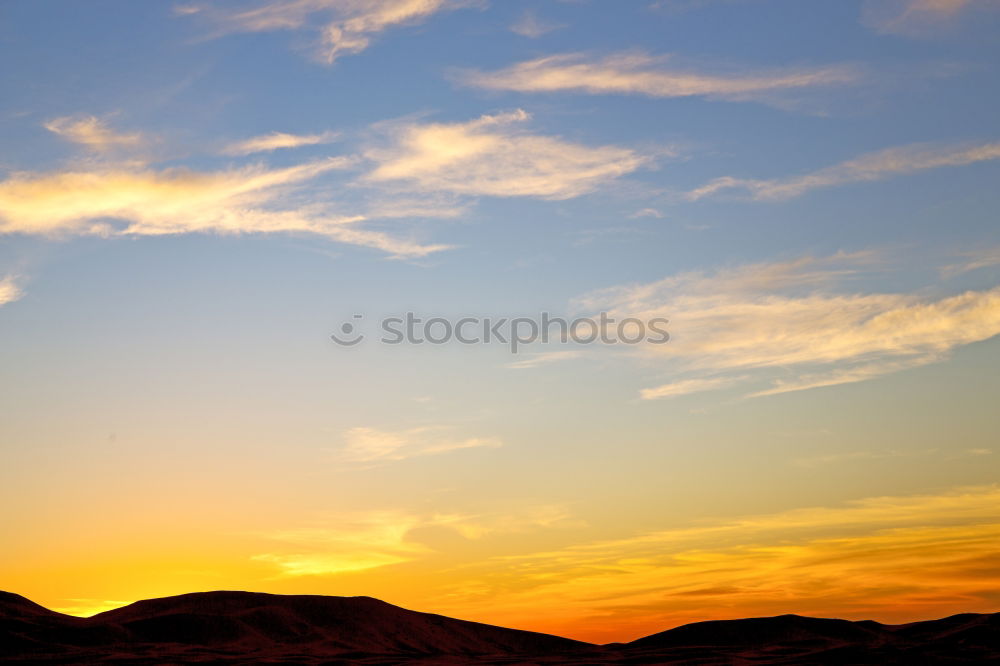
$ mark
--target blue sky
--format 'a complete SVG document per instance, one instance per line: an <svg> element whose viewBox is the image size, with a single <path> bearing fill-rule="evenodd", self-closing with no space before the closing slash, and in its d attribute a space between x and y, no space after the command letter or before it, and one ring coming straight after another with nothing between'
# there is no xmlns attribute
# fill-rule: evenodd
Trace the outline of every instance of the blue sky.
<svg viewBox="0 0 1000 666"><path fill-rule="evenodd" d="M77 613L152 594L215 586L380 594L377 576L409 571L494 595L435 595L413 582L382 594L463 616L609 639L689 617L668 604L632 614L602 608L593 596L636 594L603 581L578 596L567 568L563 618L547 614L517 575L497 582L492 557L567 552L623 538L622 562L641 535L693 524L894 497L918 511L952 496L971 498L973 508L938 520L981 525L994 497L1000 278L1000 128L997 121L1000 11L990 0L880 0L821 2L781 0L600 1L306 0L151 2L7 1L0 13L0 111L0 434L4 493L27 502L3 529L15 586ZM671 342L661 348L535 345L514 357L502 345L338 348L327 336L358 312L372 329L379 317L408 311L448 317L616 314L670 319ZM834 599L828 612L901 618L914 597L956 612L991 603L994 582L974 579L963 604L937 594L940 581L908 581L905 595L883 602ZM57 535L74 533L66 509L85 496L102 539L154 571L155 585L115 579L109 553ZM205 544L206 562L177 561L122 546L147 527L165 541L196 543L202 531L240 535ZM57 562L27 566L43 547L58 547L94 568L82 576ZM723 600L736 615L771 609L774 595ZM479 572L474 579L445 573L458 563ZM208 580L184 571L235 571ZM174 513L163 502L167 492L181 493ZM115 508L123 492L136 509Z"/></svg>

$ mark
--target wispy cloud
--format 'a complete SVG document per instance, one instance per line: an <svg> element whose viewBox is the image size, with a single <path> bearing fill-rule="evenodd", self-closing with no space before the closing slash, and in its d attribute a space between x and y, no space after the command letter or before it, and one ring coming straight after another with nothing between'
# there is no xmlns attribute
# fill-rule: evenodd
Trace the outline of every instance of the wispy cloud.
<svg viewBox="0 0 1000 666"><path fill-rule="evenodd" d="M511 31L521 36L534 39L542 36L548 33L566 27L562 25L546 22L542 20L538 17L537 13L530 9L525 11L515 23L510 26Z"/></svg>
<svg viewBox="0 0 1000 666"><path fill-rule="evenodd" d="M1000 246L985 247L961 253L962 260L945 266L941 270L941 274L946 277L953 277L957 275L990 267L1000 266Z"/></svg>
<svg viewBox="0 0 1000 666"><path fill-rule="evenodd" d="M671 14L678 14L703 8L714 5L733 5L749 1L747 0L655 0L649 4L649 9L655 11L662 11Z"/></svg>
<svg viewBox="0 0 1000 666"><path fill-rule="evenodd" d="M655 208L643 208L629 215L629 219L635 219L647 217L661 219L665 216L661 211Z"/></svg>
<svg viewBox="0 0 1000 666"><path fill-rule="evenodd" d="M911 35L919 35L948 23L965 10L975 7L1000 7L996 0L866 0L862 12L862 22L878 32Z"/></svg>
<svg viewBox="0 0 1000 666"><path fill-rule="evenodd" d="M899 360L891 359L868 363L855 364L845 368L835 368L816 373L805 373L790 379L776 379L771 388L752 393L747 397L760 397L810 389L860 382L880 377L889 374L934 363L943 360L944 354L930 352L924 354L920 354Z"/></svg>
<svg viewBox="0 0 1000 666"><path fill-rule="evenodd" d="M645 400L650 400L674 397L687 394L719 389L733 385L747 378L745 375L741 377L725 377L706 379L689 379L663 384L653 388L644 389L640 391L640 397Z"/></svg>
<svg viewBox="0 0 1000 666"><path fill-rule="evenodd" d="M391 28L420 22L435 14L471 4L465 0L270 0L253 4L252 8L224 9L211 5L187 5L180 7L179 16L203 16L216 26L219 34L238 32L260 32L282 30L311 29L319 33L313 48L316 59L331 65L343 55L360 53L369 47L375 36Z"/></svg>
<svg viewBox="0 0 1000 666"><path fill-rule="evenodd" d="M910 456L923 456L932 454L937 451L932 449L924 451L909 451L899 450L877 451L852 451L811 456L797 459L791 462L795 466L810 469L829 465L862 461L891 459Z"/></svg>
<svg viewBox="0 0 1000 666"><path fill-rule="evenodd" d="M853 451L841 452L810 456L796 459L791 462L794 466L805 468L814 468L829 465L860 461L883 460L907 457L917 457L942 456L952 459L959 457L975 457L992 455L992 450L988 449L977 448L954 451L950 449L944 450L934 448L919 450L895 450Z"/></svg>
<svg viewBox="0 0 1000 666"><path fill-rule="evenodd" d="M917 496L873 497L836 506L804 508L645 533L622 539L598 541L524 555L492 558L480 567L481 578L450 588L448 601L468 609L484 603L498 616L523 617L544 628L560 620L553 613L591 619L575 622L576 631L598 641L627 633L638 635L689 621L793 612L906 621L929 615L993 608L1000 583L996 544L1000 536L1000 488L983 486Z"/></svg>
<svg viewBox="0 0 1000 666"><path fill-rule="evenodd" d="M856 81L860 76L853 68L844 66L727 73L713 73L671 65L668 56L657 57L641 53L618 53L601 58L583 54L559 54L519 63L505 69L493 72L464 72L459 79L466 84L487 89L526 92L555 92L560 91L596 94L638 94L656 97L683 97L696 96L737 101L754 99L763 94L805 88L839 85Z"/></svg>
<svg viewBox="0 0 1000 666"><path fill-rule="evenodd" d="M224 171L200 172L186 169L142 170L116 169L15 174L0 183L0 233L59 235L158 235L188 233L304 233L320 235L340 242L376 248L398 256L422 256L445 248L440 245L423 245L360 227L364 215L337 215L322 204L288 205L297 189L323 174L351 166L350 158L331 158L280 169L254 166Z"/></svg>
<svg viewBox="0 0 1000 666"><path fill-rule="evenodd" d="M116 170L19 173L0 183L0 231L8 233L82 233L113 230L105 219L127 220L126 233L155 234L189 231L224 230L241 231L240 219L245 218L259 231L268 226L277 231L283 227L281 214L258 214L256 207L273 199L278 189L302 183L331 170L346 168L344 159L331 159L276 170L254 167L218 172L198 172L185 169L162 170Z"/></svg>
<svg viewBox="0 0 1000 666"><path fill-rule="evenodd" d="M580 350L560 350L562 351L545 352L533 354L525 358L506 364L506 368L517 369L529 369L575 359L583 358L584 352Z"/></svg>
<svg viewBox="0 0 1000 666"><path fill-rule="evenodd" d="M339 136L337 132L328 131L323 133L303 135L298 135L279 132L273 132L269 134L254 137L230 144L223 149L223 154L236 155L246 155L259 152L268 152L280 149L287 149L329 143L333 142Z"/></svg>
<svg viewBox="0 0 1000 666"><path fill-rule="evenodd" d="M56 118L45 123L44 127L64 139L83 146L89 150L97 152L104 152L114 149L140 147L145 141L143 135L137 132L133 133L118 133L111 129L105 121L94 116L81 115Z"/></svg>
<svg viewBox="0 0 1000 666"><path fill-rule="evenodd" d="M285 576L328 575L356 572L408 561L428 550L425 546L407 540L407 534L423 522L417 516L397 511L372 511L325 521L320 526L273 531L265 535L268 539L284 543L291 552L265 553L255 555L252 559L273 564Z"/></svg>
<svg viewBox="0 0 1000 666"><path fill-rule="evenodd" d="M18 300L24 294L18 285L15 276L9 275L0 280L0 306Z"/></svg>
<svg viewBox="0 0 1000 666"><path fill-rule="evenodd" d="M366 209L368 215L373 218L383 219L400 218L434 218L445 219L458 217L468 212L469 204L447 195L437 196L432 193L415 196L393 196L378 192L374 200L369 203Z"/></svg>
<svg viewBox="0 0 1000 666"><path fill-rule="evenodd" d="M978 8L999 8L1000 4L997 0L863 0L861 15L861 23L879 33L915 36L927 34L950 24L967 11ZM651 8L676 12L692 10L712 5L736 4L747 0L658 0L651 4Z"/></svg>
<svg viewBox="0 0 1000 666"><path fill-rule="evenodd" d="M863 253L744 266L707 273L686 273L648 284L636 285L599 292L581 300L583 307L609 309L613 314L643 318L662 317L670 319L671 343L643 349L655 362L665 363L681 375L681 380L642 392L645 398L665 397L730 385L754 370L753 379L772 381L771 388L751 394L759 396L862 381L941 360L956 348L1000 334L1000 287L936 297L905 293L859 293L852 285L855 277L880 267L874 254Z"/></svg>
<svg viewBox="0 0 1000 666"><path fill-rule="evenodd" d="M121 607L131 602L120 600L111 600L84 598L71 598L63 600L71 605L56 606L51 609L57 612L80 617L89 617L99 613Z"/></svg>
<svg viewBox="0 0 1000 666"><path fill-rule="evenodd" d="M370 150L365 155L377 165L364 179L370 183L397 183L403 188L426 192L505 197L523 196L550 199L566 199L590 192L600 185L636 170L650 162L650 158L630 149L613 146L590 147L547 136L528 134L517 127L531 118L521 109L509 113L486 115L471 121L458 123L402 124L390 128L391 142L389 146Z"/></svg>
<svg viewBox="0 0 1000 666"><path fill-rule="evenodd" d="M433 556L433 548L420 540L418 530L431 527L447 529L468 540L480 540L496 534L507 534L559 527L574 527L580 525L563 506L541 504L523 506L508 512L471 514L431 512L423 515L408 511L391 509L370 511L324 518L307 527L270 531L259 536L284 545L279 551L257 554L251 559L275 565L282 576L327 575L354 573Z"/></svg>
<svg viewBox="0 0 1000 666"><path fill-rule="evenodd" d="M341 457L349 462L369 463L398 461L412 458L441 454L464 449L477 448L496 448L502 446L502 442L496 437L455 437L452 433L453 429L445 426L424 426L400 431L388 431L367 427L355 427L346 432L344 438L345 443L340 452Z"/></svg>
<svg viewBox="0 0 1000 666"><path fill-rule="evenodd" d="M799 196L811 190L861 182L871 182L930 169L961 166L1000 159L1000 142L972 145L932 146L924 144L896 147L864 155L855 159L803 175L782 179L763 180L738 178L729 176L718 178L688 193L688 200L698 200L728 190L743 190L756 200L785 200Z"/></svg>

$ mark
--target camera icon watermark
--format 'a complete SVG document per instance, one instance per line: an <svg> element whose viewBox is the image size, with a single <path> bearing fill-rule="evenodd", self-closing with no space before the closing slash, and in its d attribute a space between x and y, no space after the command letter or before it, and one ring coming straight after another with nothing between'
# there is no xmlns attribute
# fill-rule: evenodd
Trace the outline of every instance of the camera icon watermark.
<svg viewBox="0 0 1000 666"><path fill-rule="evenodd" d="M523 347L536 343L546 344L550 342L615 345L664 344L670 340L670 335L665 327L669 320L664 318L653 318L646 320L635 317L616 319L603 312L594 317L580 317L570 320L543 312L537 317L489 317L467 316L455 318L418 316L411 311L402 315L384 317L378 321L379 343L389 345L442 345L453 343L465 345L500 344L508 346L511 353L516 355ZM349 321L345 321L330 337L339 346L354 347L367 338L361 330L362 314L354 314Z"/></svg>
<svg viewBox="0 0 1000 666"><path fill-rule="evenodd" d="M366 336L358 331L358 325L350 320L342 324L339 329L340 334L336 333L331 334L331 339L339 345L351 347L363 341ZM354 314L352 319L357 320L363 319L363 315L359 314Z"/></svg>

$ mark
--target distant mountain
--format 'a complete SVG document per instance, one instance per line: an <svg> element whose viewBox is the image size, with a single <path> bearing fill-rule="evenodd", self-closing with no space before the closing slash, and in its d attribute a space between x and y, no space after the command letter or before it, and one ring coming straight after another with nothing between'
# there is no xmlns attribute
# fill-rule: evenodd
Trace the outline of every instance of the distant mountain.
<svg viewBox="0 0 1000 666"><path fill-rule="evenodd" d="M544 634L504 628L411 611L369 597L289 596L241 592L199 593L142 601L89 618L79 618L56 613L14 594L0 592L0 661L7 663L153 664L212 663L367 665L412 664L570 664L577 666L608 664L1000 664L1000 615L963 614L940 620L896 625L784 615L778 617L692 623L625 644L598 646Z"/></svg>

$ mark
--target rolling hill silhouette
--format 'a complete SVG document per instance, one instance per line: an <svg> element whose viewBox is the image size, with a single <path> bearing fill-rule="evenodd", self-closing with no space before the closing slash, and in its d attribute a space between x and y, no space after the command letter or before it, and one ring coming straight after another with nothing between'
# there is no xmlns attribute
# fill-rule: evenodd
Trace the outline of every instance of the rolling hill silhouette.
<svg viewBox="0 0 1000 666"><path fill-rule="evenodd" d="M694 623L642 638L631 643L599 646L550 635L504 628L411 611L368 597L289 596L242 592L197 593L142 601L86 619L56 613L15 594L0 592L0 659L6 663L168 664L173 663L351 664L739 664L977 664L1000 663L1000 615L963 614L939 620L896 625L784 615L776 617Z"/></svg>

